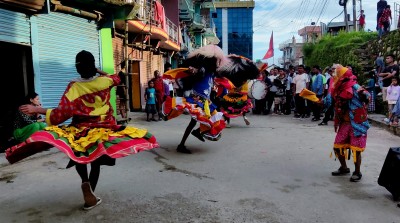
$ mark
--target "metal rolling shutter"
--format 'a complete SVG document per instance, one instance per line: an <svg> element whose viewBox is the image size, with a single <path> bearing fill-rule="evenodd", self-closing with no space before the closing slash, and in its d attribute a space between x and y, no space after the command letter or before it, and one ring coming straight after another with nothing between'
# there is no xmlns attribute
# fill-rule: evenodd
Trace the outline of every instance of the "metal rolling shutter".
<svg viewBox="0 0 400 223"><path fill-rule="evenodd" d="M76 71L75 64L75 55L82 50L90 51L94 56L96 61L96 66L99 67L100 59L99 33L95 22L83 18L77 17L71 15L54 12L46 15L39 15L37 20L38 24L39 65L40 71L40 79L42 92L41 96L44 107L56 107L68 83L75 78L81 77Z"/></svg>
<svg viewBox="0 0 400 223"><path fill-rule="evenodd" d="M30 37L30 23L29 19L25 14L11 11L3 9L0 9L0 41L22 44L31 44Z"/></svg>

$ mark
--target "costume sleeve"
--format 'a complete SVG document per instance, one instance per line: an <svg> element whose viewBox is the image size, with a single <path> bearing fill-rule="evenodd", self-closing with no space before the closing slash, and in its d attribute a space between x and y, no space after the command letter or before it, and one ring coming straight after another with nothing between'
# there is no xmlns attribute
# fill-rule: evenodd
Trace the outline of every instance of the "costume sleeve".
<svg viewBox="0 0 400 223"><path fill-rule="evenodd" d="M106 78L110 78L113 82L112 86L116 86L120 84L122 80L121 79L119 75L117 74L113 74L115 75L110 75L106 76Z"/></svg>
<svg viewBox="0 0 400 223"><path fill-rule="evenodd" d="M57 108L52 109L48 109L46 113L46 121L47 125L51 126L52 125L57 125L67 120L73 116L74 104L74 103L69 100L66 96L66 94L70 88L72 84L73 83L70 83L67 88L62 97ZM115 76L119 76L117 75L112 75Z"/></svg>
<svg viewBox="0 0 400 223"><path fill-rule="evenodd" d="M357 85L354 86L357 91L360 101L367 104L370 102L371 98L371 94L366 90L362 87L357 84Z"/></svg>

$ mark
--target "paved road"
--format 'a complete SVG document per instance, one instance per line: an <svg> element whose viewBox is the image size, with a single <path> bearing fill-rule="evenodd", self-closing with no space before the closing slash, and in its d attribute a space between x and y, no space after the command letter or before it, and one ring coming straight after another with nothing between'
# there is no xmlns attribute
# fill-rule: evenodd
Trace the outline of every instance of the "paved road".
<svg viewBox="0 0 400 223"><path fill-rule="evenodd" d="M219 142L201 142L193 137L189 138L187 145L195 154L189 155L176 153L175 149L189 120L188 115L166 122L150 123L144 122L144 113L134 113L133 125L147 128L156 135L161 147L151 152L145 152L118 160L116 167L103 167L96 194L103 199L103 204L88 212L81 211L82 200L79 177L74 169L64 169L68 162L66 156L54 149L13 165L1 165L0 170L0 214L1 222L255 222L369 222L373 223L400 222L400 210L386 189L376 183L389 147L399 145L399 137L374 126L370 131L362 166L363 178L359 183L348 182L350 176L340 177L331 177L330 172L338 168L338 162L329 157L334 137L333 126L318 126L310 121L294 120L287 116L249 116L252 123L248 128L241 119L232 120L232 128L224 130L224 135ZM5 160L2 153L0 159Z"/></svg>

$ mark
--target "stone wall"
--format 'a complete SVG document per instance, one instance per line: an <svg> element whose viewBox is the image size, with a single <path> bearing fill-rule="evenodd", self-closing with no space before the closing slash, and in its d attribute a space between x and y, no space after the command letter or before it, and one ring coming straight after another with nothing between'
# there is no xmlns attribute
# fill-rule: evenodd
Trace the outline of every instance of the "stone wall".
<svg viewBox="0 0 400 223"><path fill-rule="evenodd" d="M363 68L364 74L374 69L374 59L372 58L372 54L376 53L380 55L384 56L388 54L395 54L395 61L399 62L400 56L400 30L395 30L383 36L379 40L379 38L372 40L365 44L359 49L354 51L354 52L358 58L358 62Z"/></svg>

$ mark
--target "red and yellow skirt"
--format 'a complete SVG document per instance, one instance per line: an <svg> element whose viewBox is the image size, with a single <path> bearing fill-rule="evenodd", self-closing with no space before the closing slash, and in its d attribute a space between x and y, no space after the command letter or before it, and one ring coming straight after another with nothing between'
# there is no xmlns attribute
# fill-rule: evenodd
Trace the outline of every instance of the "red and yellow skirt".
<svg viewBox="0 0 400 223"><path fill-rule="evenodd" d="M120 158L143 151L159 147L155 137L146 130L132 127L121 127L120 130L115 131L105 128L77 128L70 126L66 126L60 127L56 126L46 127L44 131L39 131L33 134L25 141L6 150L5 154L7 159L10 163L14 163L35 154L54 147L66 154L72 161L82 164L87 164L97 160L103 156L107 156L111 158Z"/></svg>
<svg viewBox="0 0 400 223"><path fill-rule="evenodd" d="M193 100L192 98L178 97L170 98L172 97L167 97L162 107L162 112L168 121L169 120L179 116L185 112L189 113L191 117L200 123L200 131L204 138L213 141L217 141L221 136L222 131L225 127L225 122L222 113L217 111L216 108L206 102Z"/></svg>

